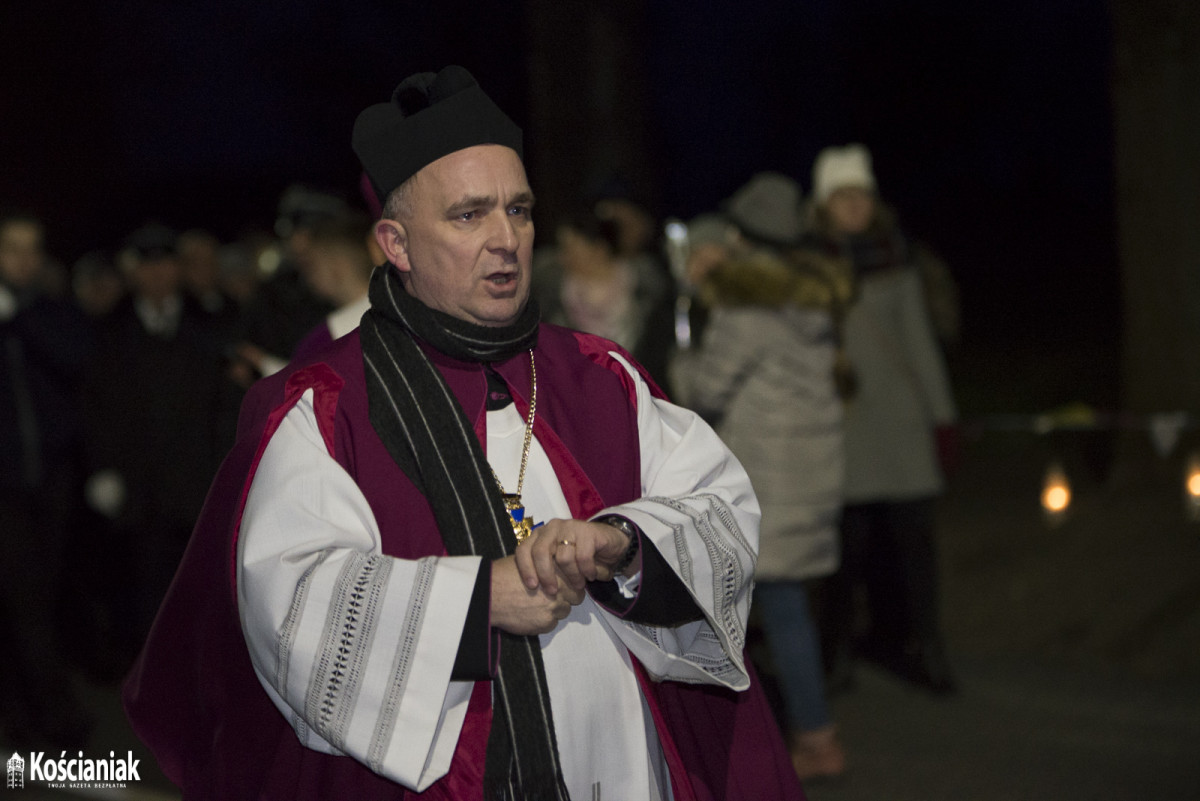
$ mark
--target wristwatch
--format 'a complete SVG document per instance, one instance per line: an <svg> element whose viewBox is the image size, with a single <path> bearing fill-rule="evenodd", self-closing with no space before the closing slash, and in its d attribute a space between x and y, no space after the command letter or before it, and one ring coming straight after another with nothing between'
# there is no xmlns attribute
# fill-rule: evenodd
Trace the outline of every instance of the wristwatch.
<svg viewBox="0 0 1200 801"><path fill-rule="evenodd" d="M639 551L640 543L640 531L635 525L625 518L617 515L607 515L597 518L595 522L603 523L615 527L627 535L630 539L630 543L618 561L612 566L613 574L619 574L631 564Z"/></svg>

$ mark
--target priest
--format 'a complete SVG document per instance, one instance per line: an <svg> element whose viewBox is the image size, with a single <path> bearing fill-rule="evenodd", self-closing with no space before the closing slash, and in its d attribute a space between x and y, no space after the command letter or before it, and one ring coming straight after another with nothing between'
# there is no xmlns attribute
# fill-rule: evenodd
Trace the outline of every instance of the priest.
<svg viewBox="0 0 1200 801"><path fill-rule="evenodd" d="M744 651L758 534L759 506L742 466L697 416L666 401L630 356L610 341L542 323L530 292L534 199L522 163L522 134L465 70L454 66L404 79L391 98L360 113L351 141L383 209L373 233L387 261L375 270L361 327L315 356L255 385L243 405L237 444L220 470L179 572L123 693L130 721L187 799L787 799L804 797Z"/></svg>

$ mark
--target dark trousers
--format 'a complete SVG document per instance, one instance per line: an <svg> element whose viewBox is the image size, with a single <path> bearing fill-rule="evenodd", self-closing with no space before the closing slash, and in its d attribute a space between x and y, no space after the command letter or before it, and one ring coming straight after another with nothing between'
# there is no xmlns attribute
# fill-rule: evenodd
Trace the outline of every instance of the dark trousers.
<svg viewBox="0 0 1200 801"><path fill-rule="evenodd" d="M11 686L39 687L59 676L47 677L47 673L58 673L62 662L58 649L55 613L63 571L68 520L71 508L69 486L52 483L38 491L0 490L0 608L5 632L12 649L10 666L19 675L4 683Z"/></svg>
<svg viewBox="0 0 1200 801"><path fill-rule="evenodd" d="M841 525L842 559L840 571L826 581L822 619L822 645L828 671L837 673L840 661L849 658L857 640L873 651L899 653L940 645L938 568L934 543L934 498L848 505L844 508ZM860 586L865 594L867 621L865 631L858 631L856 591Z"/></svg>
<svg viewBox="0 0 1200 801"><path fill-rule="evenodd" d="M47 482L36 490L0 489L0 630L6 642L6 679L0 685L0 722L11 736L22 736L41 744L59 736L63 747L73 747L83 735L85 725L79 714L69 667L62 655L56 612L64 570L69 522L75 506L77 486L67 470L53 472ZM47 736L47 741L36 740L36 736Z"/></svg>

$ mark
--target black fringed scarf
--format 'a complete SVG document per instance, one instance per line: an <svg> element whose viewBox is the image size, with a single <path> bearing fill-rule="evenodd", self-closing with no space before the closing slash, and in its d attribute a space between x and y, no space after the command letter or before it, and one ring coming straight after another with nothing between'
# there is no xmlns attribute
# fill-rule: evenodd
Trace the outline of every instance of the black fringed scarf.
<svg viewBox="0 0 1200 801"><path fill-rule="evenodd" d="M491 561L513 553L516 543L502 497L472 425L443 378L415 341L420 338L445 355L464 361L491 362L504 360L536 346L540 313L532 298L512 326L494 328L477 325L431 309L407 293L394 266L384 263L372 276L369 292L371 308L362 318L361 337L371 424L398 466L429 501L449 555L476 555ZM488 742L484 778L485 798L520 800L569 799L561 768L538 637L502 633L499 666L493 685L493 719Z"/></svg>

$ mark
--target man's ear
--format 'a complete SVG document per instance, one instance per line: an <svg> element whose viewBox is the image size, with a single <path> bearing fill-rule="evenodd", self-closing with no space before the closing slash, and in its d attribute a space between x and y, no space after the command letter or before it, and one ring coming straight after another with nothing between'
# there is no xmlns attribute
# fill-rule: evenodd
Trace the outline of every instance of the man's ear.
<svg viewBox="0 0 1200 801"><path fill-rule="evenodd" d="M395 220L389 219L382 219L375 223L374 230L375 239L386 259L402 272L407 272L411 270L407 253L407 234L402 224Z"/></svg>

